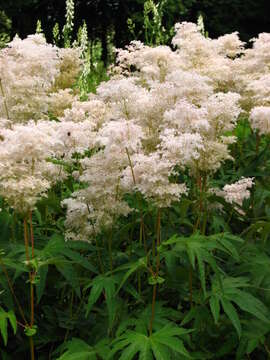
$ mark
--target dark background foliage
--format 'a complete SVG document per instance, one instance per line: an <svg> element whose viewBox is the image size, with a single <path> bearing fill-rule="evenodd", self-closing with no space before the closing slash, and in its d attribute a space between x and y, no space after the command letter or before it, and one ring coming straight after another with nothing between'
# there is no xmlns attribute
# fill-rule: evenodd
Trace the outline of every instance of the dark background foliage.
<svg viewBox="0 0 270 360"><path fill-rule="evenodd" d="M268 0L173 0L167 0L163 19L165 28L171 28L176 21L196 21L199 14L203 14L206 28L210 36L215 37L238 30L241 38L246 41L261 32L270 32L270 20L269 16L270 4ZM84 19L87 23L90 40L100 39L102 43L104 61L107 57L107 48L106 43L107 35L114 33L114 43L116 47L121 47L128 43L132 37L128 30L127 19L131 17L136 25L136 29L143 29L143 10L144 0L75 0L75 25L74 34ZM52 41L52 28L57 21L62 29L65 21L65 0L0 0L0 7L12 21L11 38L17 33L22 37L35 32L37 19L41 20L43 29L47 39ZM0 28L4 27L2 16L0 17ZM139 37L143 42L144 32L140 33Z"/></svg>

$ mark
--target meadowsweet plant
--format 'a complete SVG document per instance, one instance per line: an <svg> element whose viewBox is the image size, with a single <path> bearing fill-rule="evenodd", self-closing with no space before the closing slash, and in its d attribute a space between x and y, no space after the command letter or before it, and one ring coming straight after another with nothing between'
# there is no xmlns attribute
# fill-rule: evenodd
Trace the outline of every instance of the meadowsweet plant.
<svg viewBox="0 0 270 360"><path fill-rule="evenodd" d="M4 295L0 311L0 328L4 343L8 344L11 354L26 355L23 333L30 338L29 348L31 358L67 360L80 359L193 359L265 358L269 352L270 301L267 291L270 282L269 233L269 96L267 88L270 62L269 34L261 34L248 49L235 32L213 39L206 36L201 19L198 24L184 22L176 25L171 46L161 45L161 36L155 47L133 40L125 49L116 49L116 60L109 72L110 78L99 85L94 93L88 94L87 72L90 54L86 24L79 30L78 47L61 49L48 44L40 33L22 40L16 37L0 54L0 105L0 189L1 203L0 222L3 226L3 246L7 254L0 253ZM70 43L73 26L74 2L67 0L66 37ZM160 7L148 1L147 15L152 11L157 29L161 31ZM75 78L84 83L83 101L74 90ZM15 334L14 339L7 342L8 318ZM25 282L30 283L25 294ZM21 237L26 245L21 247Z"/></svg>
<svg viewBox="0 0 270 360"><path fill-rule="evenodd" d="M99 233L111 233L117 218L138 213L140 225L140 243L145 253L147 265L151 274L149 282L153 287L151 314L146 328L152 337L155 320L158 284L162 284L164 280L160 275L161 258L160 249L162 229L162 219L168 209L186 202L186 198L192 199L194 215L193 233L200 232L204 236L207 230L208 222L213 215L212 209L218 210L209 204L207 189L223 165L229 161L234 161L230 149L237 139L234 133L241 110L241 96L237 90L237 80L242 77L237 57L243 55L242 64L246 61L242 42L238 39L237 34L226 35L215 40L205 38L196 25L188 23L183 23L176 26L177 31L172 43L178 48L173 50L166 46L150 47L134 41L124 50L118 50L117 64L112 70L113 78L97 87L97 97L108 110L108 115L103 120L103 124L97 131L97 141L95 148L101 149L90 158L81 160L82 172L78 179L83 184L83 189L73 193L72 198L63 202L67 207L67 218L68 238L91 241ZM241 210L244 200L248 200L253 182L251 178L244 178L233 184L228 184L215 193L218 198L222 198L241 214L246 214ZM189 270L189 299L191 312L194 300L193 285L193 272L196 267L195 259L197 258L205 298L207 293L205 281L204 265L201 256L194 251L194 259ZM152 243L148 243L144 221L143 200L154 207L148 210L156 219ZM231 321L235 310L232 304L222 303L225 312ZM111 235L108 235L108 250L112 271L113 265ZM211 311L215 314L214 304L211 299ZM138 281L139 292L141 285L141 278L139 274ZM89 298L90 304L94 293L94 287ZM234 323L239 335L241 329ZM176 240L166 243L175 244ZM133 202L129 201L134 194Z"/></svg>

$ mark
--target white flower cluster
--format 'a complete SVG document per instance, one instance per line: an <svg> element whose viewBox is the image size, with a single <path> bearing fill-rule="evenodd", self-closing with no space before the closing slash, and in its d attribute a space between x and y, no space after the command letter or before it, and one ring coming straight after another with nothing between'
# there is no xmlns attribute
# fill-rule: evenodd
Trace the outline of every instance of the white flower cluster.
<svg viewBox="0 0 270 360"><path fill-rule="evenodd" d="M235 208L239 213L244 214L243 210L241 208L245 199L248 199L250 196L250 190L254 184L254 178L246 178L242 177L241 179L236 182L232 184L227 184L221 189L215 188L211 188L208 190L210 194L214 194L218 196L223 198L226 202L235 206ZM222 211L223 207L220 203L216 206Z"/></svg>
<svg viewBox="0 0 270 360"><path fill-rule="evenodd" d="M235 203L236 204L240 206L242 206L244 200L249 198L250 196L250 190L249 190L254 184L253 178L241 178L240 180L235 183L229 185L229 184L225 185L223 188L225 201L231 204Z"/></svg>
<svg viewBox="0 0 270 360"><path fill-rule="evenodd" d="M100 85L97 90L97 96L90 103L97 102L98 126L96 126L96 148L101 149L90 158L82 161L82 173L79 178L86 186L64 202L67 207L67 226L70 230L69 237L76 239L85 239L102 227L110 226L118 215L125 215L130 211L122 195L136 191L160 207L169 207L172 202L181 200L181 196L189 194L186 185L178 182L176 169L188 170L192 176L200 172L215 172L225 160L231 159L228 146L235 141L235 137L227 135L235 126L241 110L239 105L240 95L228 89L224 92L221 87L229 81L225 77L224 68L217 79L213 67L209 73L208 60L211 53L212 65L217 57L231 74L232 57L241 52L243 46L236 34L217 40L205 39L194 24L185 23L180 26L177 34L173 41L180 48L175 52L169 46L148 47L139 42L132 42L125 50L117 50L117 65L111 69L113 76L109 81ZM197 39L194 45L187 37L189 33ZM77 111L87 105L77 103ZM193 54L189 52L192 46L196 47ZM194 65L195 59L202 62ZM72 113L73 109L65 114Z"/></svg>
<svg viewBox="0 0 270 360"><path fill-rule="evenodd" d="M190 23L177 24L173 44L178 48L174 50L167 46L148 47L137 41L132 42L125 50L117 50L117 63L111 70L112 76L110 80L101 84L97 89L96 95L92 94L85 103L74 99L69 89L80 65L80 55L73 49L58 49L45 43L39 35L22 40L17 39L1 55L5 62L1 67L1 77L5 90L1 114L0 165L1 169L0 184L1 193L12 206L22 211L33 208L36 202L59 177L65 176L63 169L47 160L51 158L72 162L76 153L80 153L80 169L73 174L82 187L62 202L67 207L66 224L69 238L87 240L94 234L113 225L118 216L128 214L131 210L126 201L126 195L137 192L160 208L169 206L188 194L187 185L179 182L179 170L193 177L203 173L210 175L217 171L227 159L232 159L228 146L237 140L232 134L243 105L249 102L265 108L254 108L251 113L254 128L260 127L262 133L268 133L267 91L261 88L261 95L266 101L262 104L257 101L250 88L252 81L268 81L266 69L270 62L267 51L266 34L254 42L254 48L245 50L236 33L223 36L215 40L203 37L197 25ZM248 195L252 180L242 180L223 189L225 200L240 205ZM59 122L45 121L48 109L58 117ZM4 111L5 106L10 113L10 120ZM246 70L248 75L255 71L257 76L244 75ZM23 143L33 146L30 151ZM13 125L23 121L25 125ZM36 123L29 119L37 119Z"/></svg>
<svg viewBox="0 0 270 360"><path fill-rule="evenodd" d="M53 165L49 160L53 153L59 151L63 146L57 137L51 123L47 121L41 121L36 125L32 120L26 125L18 124L13 126L12 129L1 129L0 156L0 193L6 200L11 207L22 213L26 213L34 208L36 202L41 196L45 195L51 184L62 178L60 170L57 166Z"/></svg>
<svg viewBox="0 0 270 360"><path fill-rule="evenodd" d="M74 24L73 22L74 18L74 1L72 0L66 0L66 15L65 13L66 21L66 27L70 30L68 31L72 31Z"/></svg>
<svg viewBox="0 0 270 360"><path fill-rule="evenodd" d="M251 125L254 130L256 130L257 129L260 134L270 134L270 107L264 106L258 106L254 108L253 108L250 114Z"/></svg>
<svg viewBox="0 0 270 360"><path fill-rule="evenodd" d="M48 110L57 114L62 111L63 104L64 100L60 101L60 109L54 109L51 94L60 91L57 95L59 101L61 97L68 100L67 107L70 102L70 92L61 92L61 89L69 88L73 85L80 70L81 61L79 57L79 51L76 49L60 49L47 43L42 33L29 36L23 40L16 36L13 41L8 44L8 47L0 51L0 79L1 83L0 94L0 117L4 117L8 118L14 122L26 122L32 119L37 120L46 118Z"/></svg>
<svg viewBox="0 0 270 360"><path fill-rule="evenodd" d="M261 134L270 134L270 130L267 126L267 119L270 109L270 77L269 73L270 67L270 34L266 33L262 33L256 38L251 40L253 46L245 50L243 56L242 56L235 60L233 70L235 72L237 81L236 87L238 92L242 94L242 103L243 109L249 112L252 108L250 120L253 130L257 130Z"/></svg>

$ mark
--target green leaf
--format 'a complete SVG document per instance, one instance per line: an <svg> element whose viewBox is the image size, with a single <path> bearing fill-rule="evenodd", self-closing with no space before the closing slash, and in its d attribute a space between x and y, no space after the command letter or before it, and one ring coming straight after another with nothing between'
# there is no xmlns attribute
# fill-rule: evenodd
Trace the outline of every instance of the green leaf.
<svg viewBox="0 0 270 360"><path fill-rule="evenodd" d="M100 296L102 292L103 288L103 283L101 282L99 283L95 283L92 287L88 300L86 316L88 316L88 315L91 310L93 306L96 302Z"/></svg>
<svg viewBox="0 0 270 360"><path fill-rule="evenodd" d="M109 326L111 327L114 319L116 306L117 304L115 296L115 287L116 281L113 276L107 277L103 275L100 275L95 278L90 286L92 287L90 293L88 300L88 303L86 307L86 316L89 316L88 315L91 310L93 306L99 298L102 292L104 291L105 295L106 304L108 309L109 319Z"/></svg>
<svg viewBox="0 0 270 360"><path fill-rule="evenodd" d="M224 311L228 317L231 321L237 332L239 338L241 337L241 333L242 333L240 321L237 313L235 308L232 304L231 302L224 298L222 298L221 301Z"/></svg>
<svg viewBox="0 0 270 360"><path fill-rule="evenodd" d="M75 353L70 351L67 352L57 359L58 360L96 360L96 355L95 351L89 352L91 351L79 351Z"/></svg>
<svg viewBox="0 0 270 360"><path fill-rule="evenodd" d="M214 318L215 324L217 324L219 319L220 311L220 303L218 297L214 295L215 296L211 296L210 301L210 308Z"/></svg>
<svg viewBox="0 0 270 360"><path fill-rule="evenodd" d="M75 263L80 265L86 269L89 270L94 273L97 273L97 269L86 259L81 255L78 253L67 248L66 247L62 255L64 255L68 258L74 261Z"/></svg>
<svg viewBox="0 0 270 360"><path fill-rule="evenodd" d="M167 346L164 345L159 343L160 342L155 342L152 338L151 343L152 349L156 360L166 360L171 358L171 354Z"/></svg>
<svg viewBox="0 0 270 360"><path fill-rule="evenodd" d="M72 266L71 264L62 262L63 263L59 263L55 264L55 265L58 270L63 276L66 280L68 284L69 283L75 291L78 297L82 296L81 295L80 290L80 286L77 275L75 270Z"/></svg>
<svg viewBox="0 0 270 360"><path fill-rule="evenodd" d="M11 311L6 312L3 308L0 307L0 330L4 343L5 347L7 345L8 337L8 329L7 331L8 325L8 319L12 327L14 335L16 334L17 329L17 325L16 318L14 312L10 310Z"/></svg>
<svg viewBox="0 0 270 360"><path fill-rule="evenodd" d="M39 267L39 273L38 271L39 277L39 281L36 285L37 297L37 303L39 303L43 295L45 289L47 276L48 270L48 266L46 265Z"/></svg>
<svg viewBox="0 0 270 360"><path fill-rule="evenodd" d="M178 336L182 336L191 331L184 329L176 327L178 326L173 326L169 324L157 332L153 334L152 338L156 341L157 341L161 344L165 345L170 349L188 358L192 358L191 357L184 346L183 342L182 340L177 338Z"/></svg>
<svg viewBox="0 0 270 360"><path fill-rule="evenodd" d="M25 327L24 332L26 336L30 337L34 336L37 332L37 327L38 326L34 325L31 327L29 326Z"/></svg>
<svg viewBox="0 0 270 360"><path fill-rule="evenodd" d="M132 360L137 353L138 351L137 344L135 343L128 346L128 347L124 349L120 356L119 360ZM148 343L146 340L145 343Z"/></svg>
<svg viewBox="0 0 270 360"><path fill-rule="evenodd" d="M246 353L249 354L253 352L258 346L259 344L259 340L257 339L252 339L248 341Z"/></svg>
<svg viewBox="0 0 270 360"><path fill-rule="evenodd" d="M132 331L127 331L112 343L112 349L108 357L110 360L116 354L120 352L121 356L116 358L120 360L132 360L136 359L143 360L153 360L153 353L156 360L162 360L173 359L173 354L177 353L186 358L191 358L188 352L185 348L183 342L179 337L186 335L190 331L183 329L171 324L169 324L155 332L150 336L148 336L144 333Z"/></svg>
<svg viewBox="0 0 270 360"><path fill-rule="evenodd" d="M95 267L85 258L77 252L70 249L68 244L64 239L63 237L57 234L56 234L54 235L53 235L43 251L45 255L46 253L50 256L54 256L59 255L64 256L67 258L71 260L94 273L98 273Z"/></svg>
<svg viewBox="0 0 270 360"><path fill-rule="evenodd" d="M17 322L16 317L13 311L8 311L7 316L12 327L14 335L16 334L17 330Z"/></svg>
<svg viewBox="0 0 270 360"><path fill-rule="evenodd" d="M189 257L190 262L194 270L195 270L195 253L193 247L192 248L191 244L187 243L186 250Z"/></svg>
<svg viewBox="0 0 270 360"><path fill-rule="evenodd" d="M150 276L148 279L149 286L150 285L160 284L164 283L165 279L163 277L157 276Z"/></svg>
<svg viewBox="0 0 270 360"><path fill-rule="evenodd" d="M65 353L56 359L59 360L96 360L97 358L96 353L96 349L93 347L89 345L82 340L75 338L72 339L72 340L64 344L58 351L65 351Z"/></svg>
<svg viewBox="0 0 270 360"><path fill-rule="evenodd" d="M238 291L233 294L232 299L242 310L247 312L253 315L259 319L265 322L270 322L269 315L269 311L263 303L259 300L249 293L245 291L238 290Z"/></svg>
<svg viewBox="0 0 270 360"><path fill-rule="evenodd" d="M200 251L195 251L198 263L199 273L201 283L204 294L205 297L206 295L206 285L205 272L205 268L204 263L202 257L202 255Z"/></svg>
<svg viewBox="0 0 270 360"><path fill-rule="evenodd" d="M7 344L8 337L7 328L7 316L6 312L2 309L0 311L0 329L1 333L4 343L5 347Z"/></svg>
<svg viewBox="0 0 270 360"><path fill-rule="evenodd" d="M114 271L125 270L126 268L130 268L129 269L125 274L116 292L117 295L118 293L123 286L124 284L131 275L135 272L142 268L146 267L146 258L141 258L143 259L140 259L134 263L130 264L128 264L117 269Z"/></svg>

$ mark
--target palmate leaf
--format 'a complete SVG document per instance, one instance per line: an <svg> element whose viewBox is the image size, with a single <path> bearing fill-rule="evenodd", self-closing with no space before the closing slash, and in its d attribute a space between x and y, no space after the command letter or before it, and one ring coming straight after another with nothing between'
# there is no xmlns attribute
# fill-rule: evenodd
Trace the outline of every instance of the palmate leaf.
<svg viewBox="0 0 270 360"><path fill-rule="evenodd" d="M88 303L86 307L86 316L88 316L89 312L92 310L93 306L98 300L103 293L105 298L108 310L109 318L109 323L110 328L114 320L115 314L116 304L117 306L116 299L116 290L117 280L115 277L111 276L100 275L94 278L94 279L87 288L92 287L88 299Z"/></svg>
<svg viewBox="0 0 270 360"><path fill-rule="evenodd" d="M270 331L270 324L267 325L263 322L255 318L254 319L244 320L243 323L243 333L237 350L236 359L239 360L243 359L245 356L245 354L251 354L255 349L257 347L264 344L266 340L266 336Z"/></svg>
<svg viewBox="0 0 270 360"><path fill-rule="evenodd" d="M81 297L80 286L77 275L72 266L70 263L66 262L62 261L64 262L59 262L55 264L55 265L57 269L63 276L67 282L68 283L70 284L75 291L78 297Z"/></svg>
<svg viewBox="0 0 270 360"><path fill-rule="evenodd" d="M132 315L126 314L124 318L119 325L117 330L116 335L119 336L123 335L126 331L130 330L134 330L135 332L142 333L147 333L148 328L152 313L152 305L150 304L144 308L138 308ZM157 331L161 329L165 326L172 323L174 321L179 321L181 318L181 313L173 308L166 306L166 303L161 301L157 301L155 307L155 315L153 323L153 331Z"/></svg>
<svg viewBox="0 0 270 360"><path fill-rule="evenodd" d="M209 326L208 325L211 315L207 306L203 305L198 305L190 308L190 309L185 315L183 319L180 324L181 326L185 326L187 324L192 321L192 326L196 329L205 329Z"/></svg>
<svg viewBox="0 0 270 360"><path fill-rule="evenodd" d="M115 272L124 271L125 271L125 273L117 290L116 293L117 294L126 282L131 275L136 272L140 269L147 269L147 262L146 258L142 258L137 261L132 263L129 263L115 269Z"/></svg>
<svg viewBox="0 0 270 360"><path fill-rule="evenodd" d="M56 360L90 360L105 359L108 353L109 349L106 339L102 341L94 346L88 344L82 340L77 338L73 338L73 339L65 343L58 348L55 353L63 353L62 355L56 358Z"/></svg>
<svg viewBox="0 0 270 360"><path fill-rule="evenodd" d="M148 335L147 332L143 332L128 331L118 338L112 343L112 349L109 355L108 359L114 359L117 353L117 359L122 360L131 360L135 359L144 360L172 360L176 358L175 355L180 356L184 359L190 359L191 357L185 347L181 337L190 332L190 331L171 324L168 324L161 329L155 332L151 335Z"/></svg>
<svg viewBox="0 0 270 360"><path fill-rule="evenodd" d="M241 289L250 287L246 278L237 277L239 278L226 277L228 278L218 279L214 278L212 282L212 290L210 300L210 308L216 324L218 322L221 304L225 313L231 321L236 330L240 339L242 332L240 320L235 305L237 305L241 310L250 314L264 322L270 324L270 313L267 307L262 302L249 292L248 292Z"/></svg>
<svg viewBox="0 0 270 360"><path fill-rule="evenodd" d="M173 246L172 250L167 250L167 254L172 252L177 256L181 256L181 253L185 252L189 259L191 265L194 270L198 267L199 278L205 298L207 294L206 283L205 264L208 264L215 274L218 276L223 272L218 265L215 258L214 251L219 251L228 256L232 257L237 261L239 260L239 256L236 245L242 244L243 240L240 238L229 233L221 233L210 236L206 236L196 233L189 237L179 237L175 235L167 241L162 243L161 252L166 253L165 249L169 246Z"/></svg>
<svg viewBox="0 0 270 360"><path fill-rule="evenodd" d="M178 311L173 309L173 308L166 306L166 303L161 301L157 301L155 307L155 317L153 323L153 329L155 330L159 330L165 326L171 323L171 321L175 321L180 320L181 316L181 315ZM151 316L152 312L152 305L149 304L143 311L138 312L137 316L137 321L135 330L138 331L142 331L142 328L143 329L147 330Z"/></svg>
<svg viewBox="0 0 270 360"><path fill-rule="evenodd" d="M181 256L181 253L184 252L188 255L189 260L192 267L194 270L196 267L196 263L198 264L199 276L202 288L205 296L206 296L206 286L205 267L205 263L209 263L211 267L217 274L218 268L215 259L211 252L215 247L212 240L212 242L206 241L206 237L202 236L199 234L195 234L188 238L182 237L178 237L174 236L163 244L163 246L174 245L173 251L177 256Z"/></svg>
<svg viewBox="0 0 270 360"><path fill-rule="evenodd" d="M72 244L70 245L65 241L63 237L57 234L56 234L54 235L53 235L48 243L42 252L42 254L45 258L47 257L54 256L58 255L59 257L61 255L67 259L68 259L88 270L94 273L98 272L94 265L92 264L84 257L78 252L72 250L73 245Z"/></svg>
<svg viewBox="0 0 270 360"><path fill-rule="evenodd" d="M77 251L72 250L72 246L67 243L62 236L58 234L54 234L46 245L43 250L36 250L36 255L39 260L38 265L39 265L38 274L40 280L37 284L37 297L38 303L43 295L45 289L46 281L48 270L48 265L54 265L57 269L62 275L65 279L68 284L73 288L79 298L81 294L80 291L80 284L76 268L79 266L93 273L97 273L96 268L82 255Z"/></svg>
<svg viewBox="0 0 270 360"><path fill-rule="evenodd" d="M266 253L259 249L257 245L253 244L246 244L242 252L241 257L241 263L238 267L238 273L246 274L250 274L252 283L257 287L260 287L264 281L269 282L270 280L270 257Z"/></svg>

